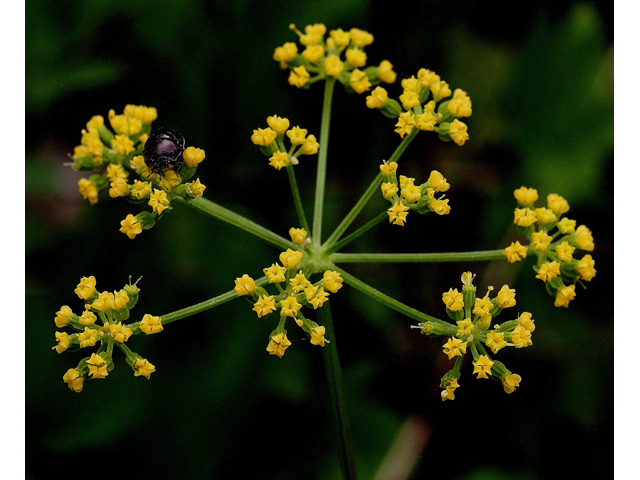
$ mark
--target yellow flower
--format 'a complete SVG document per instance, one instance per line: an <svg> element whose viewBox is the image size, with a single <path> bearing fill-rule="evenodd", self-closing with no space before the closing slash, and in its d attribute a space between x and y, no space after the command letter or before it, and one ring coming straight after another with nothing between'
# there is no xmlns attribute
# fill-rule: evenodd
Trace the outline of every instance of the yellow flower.
<svg viewBox="0 0 640 480"><path fill-rule="evenodd" d="M455 389L460 386L456 378L452 380L447 382L446 382L444 386L445 390L441 391L441 397L443 401L448 400L455 400Z"/></svg>
<svg viewBox="0 0 640 480"><path fill-rule="evenodd" d="M131 239L136 238L134 237L142 232L142 225L136 217L130 214L124 219L126 220L121 221L121 227L119 231L127 235Z"/></svg>
<svg viewBox="0 0 640 480"><path fill-rule="evenodd" d="M528 312L523 312L520 316L518 320L519 325L521 326L530 332L532 332L535 330L535 326L534 321L532 318L532 314Z"/></svg>
<svg viewBox="0 0 640 480"><path fill-rule="evenodd" d="M594 243L592 233L585 225L580 225L576 230L576 241L577 247L583 250L588 251L593 251L595 246Z"/></svg>
<svg viewBox="0 0 640 480"><path fill-rule="evenodd" d="M101 355L93 353L87 363L89 370L89 375L91 375L93 379L100 379L105 378L108 374L107 367L107 363Z"/></svg>
<svg viewBox="0 0 640 480"><path fill-rule="evenodd" d="M392 162L388 163L385 160L380 166L380 170L383 175L390 175L394 174L397 170L398 165L396 162Z"/></svg>
<svg viewBox="0 0 640 480"><path fill-rule="evenodd" d="M457 145L462 146L469 138L467 130L467 125L460 121L456 119L450 124L449 135L451 138Z"/></svg>
<svg viewBox="0 0 640 480"><path fill-rule="evenodd" d="M388 95L387 91L383 88L378 86L372 91L370 95L366 97L366 106L371 109L378 108L382 108L386 104L388 99Z"/></svg>
<svg viewBox="0 0 640 480"><path fill-rule="evenodd" d="M52 347L59 354L63 352L68 349L71 343L68 334L65 332L55 332L55 336L58 343L56 346Z"/></svg>
<svg viewBox="0 0 640 480"><path fill-rule="evenodd" d="M310 340L311 344L315 345L319 345L324 347L326 341L324 337L325 333L325 326L318 326L310 330L311 339Z"/></svg>
<svg viewBox="0 0 640 480"><path fill-rule="evenodd" d="M278 134L282 134L287 131L290 125L289 119L277 116L278 115L275 115L267 117L267 122L268 126Z"/></svg>
<svg viewBox="0 0 640 480"><path fill-rule="evenodd" d="M527 247L523 246L517 240L504 250L503 254L506 256L509 263L514 263L521 260L525 258L527 253Z"/></svg>
<svg viewBox="0 0 640 480"><path fill-rule="evenodd" d="M428 180L429 185L437 192L445 192L449 190L450 186L447 182L445 177L438 171L434 170L431 173Z"/></svg>
<svg viewBox="0 0 640 480"><path fill-rule="evenodd" d="M92 182L85 178L83 178L78 181L79 188L79 192L84 199L89 200L90 204L94 204L98 202L98 191L96 185Z"/></svg>
<svg viewBox="0 0 640 480"><path fill-rule="evenodd" d="M557 217L555 213L551 210L547 208L536 208L535 210L538 223L541 225L545 225L556 221Z"/></svg>
<svg viewBox="0 0 640 480"><path fill-rule="evenodd" d="M81 299L85 300L92 296L95 292L96 280L94 276L88 277L82 277L79 283L74 291L78 296Z"/></svg>
<svg viewBox="0 0 640 480"><path fill-rule="evenodd" d="M279 170L284 167L290 164L291 162L286 152L276 151L269 159L269 165L273 167L277 170Z"/></svg>
<svg viewBox="0 0 640 480"><path fill-rule="evenodd" d="M344 32L341 28L330 31L330 38L334 43L335 47L339 50L341 50L348 46L351 41L351 37L349 32Z"/></svg>
<svg viewBox="0 0 640 480"><path fill-rule="evenodd" d="M128 191L128 185L126 179L118 178L114 180L116 181L111 182L109 192L110 197L113 198L121 197L127 195Z"/></svg>
<svg viewBox="0 0 640 480"><path fill-rule="evenodd" d="M203 161L205 157L205 152L203 149L197 148L190 146L185 149L183 153L183 159L185 164L189 167L195 167Z"/></svg>
<svg viewBox="0 0 640 480"><path fill-rule="evenodd" d="M302 271L299 271L294 277L289 280L291 287L293 292L300 292L311 284Z"/></svg>
<svg viewBox="0 0 640 480"><path fill-rule="evenodd" d="M133 187L131 192L131 196L137 199L142 199L150 196L151 190L151 183L143 181L136 180L134 182Z"/></svg>
<svg viewBox="0 0 640 480"><path fill-rule="evenodd" d="M385 199L389 199L393 197L393 196L397 194L399 187L394 183L389 182L385 182L381 184L381 189L383 196Z"/></svg>
<svg viewBox="0 0 640 480"><path fill-rule="evenodd" d="M324 35L326 32L326 26L323 24L315 24L304 26L305 34L300 36L300 43L304 45L310 45L319 44L323 39Z"/></svg>
<svg viewBox="0 0 640 480"><path fill-rule="evenodd" d="M442 99L446 97L451 95L451 91L448 84L443 81L439 81L431 85L431 91L433 95L435 103Z"/></svg>
<svg viewBox="0 0 640 480"><path fill-rule="evenodd" d="M319 144L316 139L315 135L308 135L305 140L304 144L301 147L299 151L300 154L309 155L316 154L319 149Z"/></svg>
<svg viewBox="0 0 640 480"><path fill-rule="evenodd" d="M503 387L506 393L508 394L512 393L519 384L521 380L521 376L516 374L508 373L503 376L502 381Z"/></svg>
<svg viewBox="0 0 640 480"><path fill-rule="evenodd" d="M301 304L297 302L295 296L291 295L280 302L281 311L280 314L282 316L295 317L302 306Z"/></svg>
<svg viewBox="0 0 640 480"><path fill-rule="evenodd" d="M395 132L399 134L403 139L406 134L410 134L416 124L416 120L411 112L403 112L398 116L398 121L395 126L396 126Z"/></svg>
<svg viewBox="0 0 640 480"><path fill-rule="evenodd" d="M497 295L497 304L503 308L508 308L512 307L516 305L515 295L516 293L515 289L509 289L508 285L504 285L500 290Z"/></svg>
<svg viewBox="0 0 640 480"><path fill-rule="evenodd" d="M469 318L456 322L458 328L456 333L456 337L464 337L462 336L468 337L475 328L470 318Z"/></svg>
<svg viewBox="0 0 640 480"><path fill-rule="evenodd" d="M271 355L275 355L281 358L284 354L286 349L291 345L291 343L283 332L278 334L270 337L270 341L266 349Z"/></svg>
<svg viewBox="0 0 640 480"><path fill-rule="evenodd" d="M109 324L108 328L110 336L114 338L115 341L119 343L123 343L127 341L133 333L131 328L123 325L120 321L118 324Z"/></svg>
<svg viewBox="0 0 640 480"><path fill-rule="evenodd" d="M293 145L301 145L305 143L306 138L307 134L307 130L303 129L298 126L296 126L287 131L286 134L289 139Z"/></svg>
<svg viewBox="0 0 640 480"><path fill-rule="evenodd" d="M449 101L448 106L449 111L456 117L469 117L472 113L472 103L468 95L464 91L460 89L455 89L452 100Z"/></svg>
<svg viewBox="0 0 640 480"><path fill-rule="evenodd" d="M86 326L95 324L97 318L93 312L87 310L79 317L78 322L82 325Z"/></svg>
<svg viewBox="0 0 640 480"><path fill-rule="evenodd" d="M463 356L466 352L467 342L462 342L459 338L452 337L444 344L443 350L450 360L457 356Z"/></svg>
<svg viewBox="0 0 640 480"><path fill-rule="evenodd" d="M560 275L560 265L556 260L551 262L547 262L542 264L539 269L537 273L536 277L546 283L550 280Z"/></svg>
<svg viewBox="0 0 640 480"><path fill-rule="evenodd" d="M409 110L420 105L419 92L414 91L407 89L405 89L399 98L401 102L404 109Z"/></svg>
<svg viewBox="0 0 640 480"><path fill-rule="evenodd" d="M142 320L139 325L141 331L148 335L158 333L163 330L162 322L162 318L158 316L153 316L149 314L145 314Z"/></svg>
<svg viewBox="0 0 640 480"><path fill-rule="evenodd" d="M348 63L352 66L358 68L364 67L366 63L367 57L366 53L360 49L354 48L348 48L345 53L345 57Z"/></svg>
<svg viewBox="0 0 640 480"><path fill-rule="evenodd" d="M186 184L187 193L191 196L194 197L202 197L203 193L206 188L206 186L200 182L199 178L193 182Z"/></svg>
<svg viewBox="0 0 640 480"><path fill-rule="evenodd" d="M293 86L300 88L306 84L310 80L310 75L307 71L303 65L293 68L287 81Z"/></svg>
<svg viewBox="0 0 640 480"><path fill-rule="evenodd" d="M323 287L327 290L332 293L336 293L342 286L343 280L341 277L340 273L333 271L328 270L324 272L322 281Z"/></svg>
<svg viewBox="0 0 640 480"><path fill-rule="evenodd" d="M565 241L555 247L555 252L559 259L563 262L571 262L573 252L575 251L575 247L573 247L566 241Z"/></svg>
<svg viewBox="0 0 640 480"><path fill-rule="evenodd" d="M55 323L58 328L62 328L69 324L69 319L73 314L73 313L70 307L66 305L63 305L60 310L56 312Z"/></svg>
<svg viewBox="0 0 640 480"><path fill-rule="evenodd" d="M575 285L569 285L571 286L564 287L557 292L556 297L554 302L554 306L568 308L570 301L574 299L576 295L575 290Z"/></svg>
<svg viewBox="0 0 640 480"><path fill-rule="evenodd" d="M302 53L301 56L311 63L317 63L323 56L325 52L323 45L308 45Z"/></svg>
<svg viewBox="0 0 640 480"><path fill-rule="evenodd" d="M340 60L338 56L334 55L329 55L325 58L324 67L325 74L329 76L336 77L341 73L344 68L344 63Z"/></svg>
<svg viewBox="0 0 640 480"><path fill-rule="evenodd" d="M287 63L294 59L297 53L298 49L297 45L293 42L288 42L281 46L276 48L273 57L274 60L280 63L280 67L283 69L287 68Z"/></svg>
<svg viewBox="0 0 640 480"><path fill-rule="evenodd" d="M504 339L504 333L493 330L487 333L486 346L491 349L494 354L507 345L507 343Z"/></svg>
<svg viewBox="0 0 640 480"><path fill-rule="evenodd" d="M524 186L522 186L514 191L514 196L518 203L518 204L523 206L527 205L531 205L538 200L538 193L536 189L532 188L528 188Z"/></svg>
<svg viewBox="0 0 640 480"><path fill-rule="evenodd" d="M536 215L534 210L532 210L528 208L516 208L514 211L514 223L519 226L523 227L527 227L535 223L536 219Z"/></svg>
<svg viewBox="0 0 640 480"><path fill-rule="evenodd" d="M267 146L271 144L277 138L277 133L273 129L269 128L264 129L258 128L257 130L253 130L253 133L251 137L252 142L257 145L262 146Z"/></svg>
<svg viewBox="0 0 640 480"><path fill-rule="evenodd" d="M572 220L566 217L562 217L559 222L558 220L557 227L561 234L571 234L575 233L576 224L576 220Z"/></svg>
<svg viewBox="0 0 640 480"><path fill-rule="evenodd" d="M531 245L537 250L541 251L545 251L551 242L553 238L544 231L536 231L531 234ZM538 221L541 218L537 215Z"/></svg>
<svg viewBox="0 0 640 480"><path fill-rule="evenodd" d="M364 47L372 43L374 39L373 35L368 32L353 27L350 31L351 43L356 46Z"/></svg>
<svg viewBox="0 0 640 480"><path fill-rule="evenodd" d="M273 263L270 267L262 269L263 271L268 278L269 283L280 283L285 281L285 277L286 269L285 267L281 266L277 263Z"/></svg>
<svg viewBox="0 0 640 480"><path fill-rule="evenodd" d="M77 339L81 348L91 347L95 345L100 335L99 331L95 329L91 329L86 326L84 331L78 334Z"/></svg>
<svg viewBox="0 0 640 480"><path fill-rule="evenodd" d="M418 72L417 76L422 86L429 88L439 82L440 82L440 76L433 72L427 69L421 68Z"/></svg>
<svg viewBox="0 0 640 480"><path fill-rule="evenodd" d="M576 267L576 271L580 274L581 278L586 281L590 281L596 274L595 263L591 255L587 254L579 261Z"/></svg>
<svg viewBox="0 0 640 480"><path fill-rule="evenodd" d="M251 277L245 274L243 276L234 280L235 284L234 291L238 296L249 295L254 291L256 286L255 281Z"/></svg>
<svg viewBox="0 0 640 480"><path fill-rule="evenodd" d="M531 332L523 327L521 326L516 326L514 330L511 333L510 339L516 348L521 348L526 347L532 345L531 336Z"/></svg>
<svg viewBox="0 0 640 480"><path fill-rule="evenodd" d="M145 359L138 357L134 365L134 376L143 376L148 379L150 379L150 374L156 371L155 366L149 362Z"/></svg>
<svg viewBox="0 0 640 480"><path fill-rule="evenodd" d="M476 374L478 379L485 378L489 378L488 374L491 375L491 369L494 363L487 355L480 355L477 360L474 364L474 368L473 373Z"/></svg>
<svg viewBox="0 0 640 480"><path fill-rule="evenodd" d="M352 72L350 78L350 85L356 93L361 94L369 90L372 86L367 75L362 71L356 68Z"/></svg>
<svg viewBox="0 0 640 480"><path fill-rule="evenodd" d="M300 262L304 255L304 253L299 251L295 251L290 249L285 250L287 251L281 253L279 257L280 262L282 263L285 268L290 269L294 268Z"/></svg>
<svg viewBox="0 0 640 480"><path fill-rule="evenodd" d="M150 195L150 199L148 203L152 208L152 209L159 214L162 214L165 209L167 209L170 202L165 191L157 189L154 189L153 193Z"/></svg>
<svg viewBox="0 0 640 480"><path fill-rule="evenodd" d="M254 305L253 309L257 314L259 318L269 314L275 310L275 301L274 296L269 296L261 295Z"/></svg>
<svg viewBox="0 0 640 480"><path fill-rule="evenodd" d="M75 369L69 369L63 377L63 381L67 383L69 387L69 389L75 392L79 392L82 391L83 387L84 378L79 370Z"/></svg>
<svg viewBox="0 0 640 480"><path fill-rule="evenodd" d="M559 195L555 194L549 194L547 197L547 203L549 208L555 213L560 215L566 213L569 209L569 204L564 198Z"/></svg>
<svg viewBox="0 0 640 480"><path fill-rule="evenodd" d="M329 294L325 292L323 287L317 287L313 285L308 285L304 290L308 302L316 309L320 307L328 300Z"/></svg>
<svg viewBox="0 0 640 480"><path fill-rule="evenodd" d="M148 107L141 105L137 105L127 104L124 109L124 114L129 117L139 118L144 124L149 124L157 119L157 109L154 107Z"/></svg>
<svg viewBox="0 0 640 480"><path fill-rule="evenodd" d="M456 290L458 289L451 289L442 295L442 299L445 304L446 308L452 311L460 311L464 306L463 299L463 295Z"/></svg>
<svg viewBox="0 0 640 480"><path fill-rule="evenodd" d="M378 71L378 75L381 81L389 84L395 82L396 78L396 72L393 71L393 65L388 60L384 60L379 64Z"/></svg>
<svg viewBox="0 0 640 480"><path fill-rule="evenodd" d="M306 239L308 234L306 230L302 228L295 228L291 227L289 231L289 234L294 244L301 245Z"/></svg>
<svg viewBox="0 0 640 480"><path fill-rule="evenodd" d="M401 203L394 203L394 205L390 208L387 211L389 218L390 223L397 225L404 226L409 209L410 208Z"/></svg>
<svg viewBox="0 0 640 480"><path fill-rule="evenodd" d="M116 135L112 142L112 148L117 152L123 155L127 155L135 150L134 146L134 142L126 135Z"/></svg>

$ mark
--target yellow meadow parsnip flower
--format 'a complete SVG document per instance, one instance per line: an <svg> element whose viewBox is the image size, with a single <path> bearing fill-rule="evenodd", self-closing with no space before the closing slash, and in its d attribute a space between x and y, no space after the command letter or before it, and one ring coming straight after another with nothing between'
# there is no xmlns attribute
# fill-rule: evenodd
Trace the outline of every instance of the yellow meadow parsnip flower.
<svg viewBox="0 0 640 480"><path fill-rule="evenodd" d="M267 348L268 353L282 358L286 350L291 344L285 333L279 333L271 337Z"/></svg>

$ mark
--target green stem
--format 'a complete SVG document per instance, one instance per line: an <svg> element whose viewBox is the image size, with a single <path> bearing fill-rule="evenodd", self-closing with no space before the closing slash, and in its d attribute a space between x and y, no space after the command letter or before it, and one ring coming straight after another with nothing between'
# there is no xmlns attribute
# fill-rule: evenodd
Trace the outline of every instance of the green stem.
<svg viewBox="0 0 640 480"><path fill-rule="evenodd" d="M330 308L325 307L317 310L319 323L325 327L325 337L330 338L331 343L327 345L322 349L323 357L330 395L337 419L340 444L339 453L342 473L345 480L354 480L357 478L353 453L352 441L343 390L343 383L342 372L338 355L332 318Z"/></svg>
<svg viewBox="0 0 640 480"><path fill-rule="evenodd" d="M346 237L339 241L329 248L327 248L326 253L329 254L333 252L338 251L348 244L355 240L365 233L370 229L383 221L388 218L387 211L382 211L379 215L368 222L357 230Z"/></svg>
<svg viewBox="0 0 640 480"><path fill-rule="evenodd" d="M504 249L499 250L477 251L468 252L430 253L389 253L385 254L353 253L333 253L329 260L334 263L367 263L371 262L382 263L388 263L392 262L401 263L421 263L450 262L488 261L493 260L507 260L503 253Z"/></svg>
<svg viewBox="0 0 640 480"><path fill-rule="evenodd" d="M339 272L347 284L360 291L374 300L403 314L420 322L430 321L430 322L449 325L448 323L424 313L418 310L408 306L401 302L383 293L367 284L359 279L351 275L339 267L335 267L335 270Z"/></svg>
<svg viewBox="0 0 640 480"><path fill-rule="evenodd" d="M294 169L292 165L288 165L286 169L288 174L293 196L295 206L298 217L301 227L305 229L308 233L310 230L306 217L302 203L301 198L297 184Z"/></svg>
<svg viewBox="0 0 640 480"><path fill-rule="evenodd" d="M181 319L187 317L194 315L223 304L238 297L236 293L232 290L230 291L205 301L168 314L162 316L162 324L163 326ZM268 278L265 276L255 281L257 286L265 286L268 282Z"/></svg>
<svg viewBox="0 0 640 480"><path fill-rule="evenodd" d="M327 240L326 244L328 249L335 250L332 246L341 236L351 224L359 214L366 204L376 192L378 192L383 177L382 173L378 173L365 192L353 208L345 217ZM416 136L419 130L414 128L410 134L405 136L388 161L390 163L394 161L397 162L415 136Z"/></svg>
<svg viewBox="0 0 640 480"><path fill-rule="evenodd" d="M326 179L327 156L329 139L330 123L333 93L335 82L335 78L331 77L326 80L325 85L322 114L319 144L318 163L315 196L312 237L311 237L315 244L319 246L322 244L322 231L323 209Z"/></svg>
<svg viewBox="0 0 640 480"><path fill-rule="evenodd" d="M200 212L223 221L229 224L247 232L281 249L295 248L294 244L290 241L278 235L266 228L236 213L202 197L198 197L188 200L181 199L179 196L173 200L181 202Z"/></svg>

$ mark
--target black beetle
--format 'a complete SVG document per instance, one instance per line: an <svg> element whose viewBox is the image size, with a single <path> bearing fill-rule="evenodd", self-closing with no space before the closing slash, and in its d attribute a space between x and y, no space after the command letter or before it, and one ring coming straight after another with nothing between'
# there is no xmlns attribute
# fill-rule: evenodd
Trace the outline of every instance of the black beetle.
<svg viewBox="0 0 640 480"><path fill-rule="evenodd" d="M185 148L185 139L180 133L168 128L156 128L149 136L144 146L143 153L144 158L152 173L157 173L162 174L163 170L169 169L179 175L183 176L178 170L185 164L182 155Z"/></svg>

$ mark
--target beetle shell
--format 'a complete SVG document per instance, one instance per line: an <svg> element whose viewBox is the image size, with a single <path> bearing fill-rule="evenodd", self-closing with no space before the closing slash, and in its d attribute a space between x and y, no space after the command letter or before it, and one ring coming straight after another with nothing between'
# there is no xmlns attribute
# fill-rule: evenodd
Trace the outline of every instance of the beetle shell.
<svg viewBox="0 0 640 480"><path fill-rule="evenodd" d="M182 157L185 147L185 140L183 136L174 130L167 128L157 128L149 136L144 146L143 155L147 164L153 173L162 173L163 170L168 169L180 174L179 170L184 164Z"/></svg>

